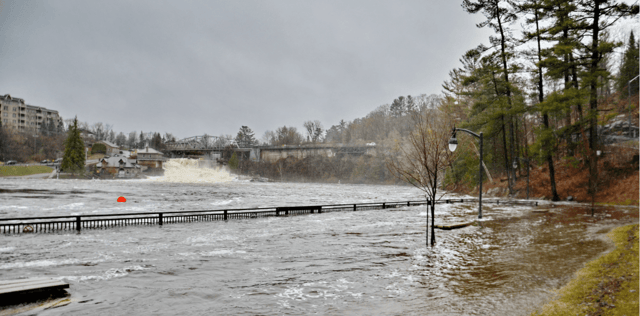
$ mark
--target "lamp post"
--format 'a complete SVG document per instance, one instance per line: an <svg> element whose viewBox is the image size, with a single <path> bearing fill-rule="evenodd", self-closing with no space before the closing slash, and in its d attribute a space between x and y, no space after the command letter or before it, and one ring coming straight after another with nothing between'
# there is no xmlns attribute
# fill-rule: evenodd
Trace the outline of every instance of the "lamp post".
<svg viewBox="0 0 640 316"><path fill-rule="evenodd" d="M631 114L631 101L630 103L631 97L631 82L639 78L640 76L640 75L628 81L628 89L629 107L628 114L629 132L630 137L632 135ZM635 133L633 133L633 137L635 138Z"/></svg>
<svg viewBox="0 0 640 316"><path fill-rule="evenodd" d="M479 169L479 201L478 218L481 219L482 217L482 185L483 151L483 133L481 132L478 134L466 129L456 128L454 127L452 131L452 136L449 141L449 149L452 153L456 150L458 142L456 138L456 132L459 131L465 132L475 137L479 138L479 154L480 158Z"/></svg>
<svg viewBox="0 0 640 316"><path fill-rule="evenodd" d="M517 157L518 158L514 158L513 164L514 172L515 174L515 168L516 170L518 166L517 161L518 159L526 162L527 166L527 201L529 198L529 191L530 193L529 186L530 182L529 181L530 169L529 160L525 158Z"/></svg>

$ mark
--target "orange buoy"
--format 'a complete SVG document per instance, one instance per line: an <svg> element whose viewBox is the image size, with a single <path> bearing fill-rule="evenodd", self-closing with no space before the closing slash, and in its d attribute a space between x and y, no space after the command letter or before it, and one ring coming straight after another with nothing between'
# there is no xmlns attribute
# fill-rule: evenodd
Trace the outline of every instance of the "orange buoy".
<svg viewBox="0 0 640 316"><path fill-rule="evenodd" d="M117 202L126 202L126 198L125 198L121 196L117 199Z"/></svg>

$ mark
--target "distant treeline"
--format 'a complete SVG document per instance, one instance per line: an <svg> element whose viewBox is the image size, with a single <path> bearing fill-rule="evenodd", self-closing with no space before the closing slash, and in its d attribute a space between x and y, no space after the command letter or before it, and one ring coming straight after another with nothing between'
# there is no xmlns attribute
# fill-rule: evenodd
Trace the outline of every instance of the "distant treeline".
<svg viewBox="0 0 640 316"><path fill-rule="evenodd" d="M299 159L292 157L284 158L275 162L257 161L240 161L238 172L256 177L265 177L276 181L297 182L309 182L383 184L395 184L400 182L387 170L385 157L381 156L374 156L365 155L358 157L348 156L338 157L311 156Z"/></svg>

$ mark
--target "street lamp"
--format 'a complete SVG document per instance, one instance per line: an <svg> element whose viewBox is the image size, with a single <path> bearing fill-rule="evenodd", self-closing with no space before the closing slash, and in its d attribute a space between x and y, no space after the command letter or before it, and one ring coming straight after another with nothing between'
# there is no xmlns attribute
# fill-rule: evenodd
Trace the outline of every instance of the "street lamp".
<svg viewBox="0 0 640 316"><path fill-rule="evenodd" d="M478 138L479 138L479 155L480 159L479 174L479 201L478 218L481 219L482 217L482 185L483 151L483 133L481 132L478 134L466 129L455 128L455 126L452 131L452 136L449 141L449 149L452 153L456 150L458 143L456 136L456 132L459 131L465 132Z"/></svg>
<svg viewBox="0 0 640 316"><path fill-rule="evenodd" d="M514 158L513 165L514 170L517 169L518 165L517 163L517 159L519 159L526 162L527 166L527 201L529 198L529 191L530 193L529 187L530 181L529 183L530 168L529 170L530 165L529 164L529 160L525 158L517 157L518 158Z"/></svg>

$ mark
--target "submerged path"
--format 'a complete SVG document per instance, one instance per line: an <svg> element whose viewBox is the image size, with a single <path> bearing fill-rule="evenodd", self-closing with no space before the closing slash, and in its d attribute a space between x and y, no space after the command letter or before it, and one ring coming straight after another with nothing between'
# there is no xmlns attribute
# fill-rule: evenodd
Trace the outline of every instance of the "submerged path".
<svg viewBox="0 0 640 316"><path fill-rule="evenodd" d="M280 216L286 216L343 211L356 211L385 209L409 206L429 205L430 201L403 201L401 202L388 202L318 205L273 207L240 209L181 211L172 211L153 213L132 213L62 216L29 217L15 218L0 218L0 233L30 233L72 230L80 231L84 229L99 229L122 226L143 225L160 225L176 223L183 223L222 220ZM489 200L484 202L507 205L524 205L537 206L539 201L503 200ZM437 201L434 204L473 203L478 201L473 199L446 199ZM451 229L465 227L473 223L444 225L435 226L440 229Z"/></svg>

